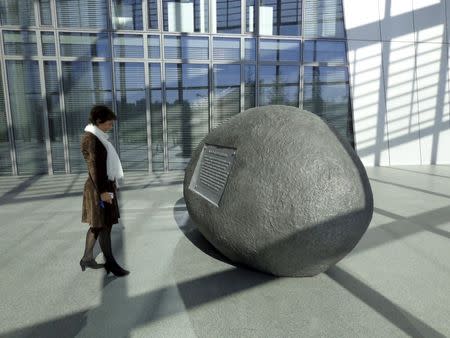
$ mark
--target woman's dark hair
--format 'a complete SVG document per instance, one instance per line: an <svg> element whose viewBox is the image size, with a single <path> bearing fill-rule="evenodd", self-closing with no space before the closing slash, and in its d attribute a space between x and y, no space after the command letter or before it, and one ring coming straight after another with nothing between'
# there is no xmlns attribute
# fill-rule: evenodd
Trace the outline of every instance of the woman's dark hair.
<svg viewBox="0 0 450 338"><path fill-rule="evenodd" d="M99 123L103 123L110 120L116 120L117 118L113 111L108 107L103 105L97 105L93 106L90 112L89 118L89 122L95 125Z"/></svg>

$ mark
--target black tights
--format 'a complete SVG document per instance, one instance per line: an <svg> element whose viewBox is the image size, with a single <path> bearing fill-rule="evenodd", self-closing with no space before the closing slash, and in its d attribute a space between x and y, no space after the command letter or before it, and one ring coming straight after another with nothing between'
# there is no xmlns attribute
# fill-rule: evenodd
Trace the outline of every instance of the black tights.
<svg viewBox="0 0 450 338"><path fill-rule="evenodd" d="M85 249L84 254L82 260L85 261L93 260L94 259L93 254L93 250L94 246L99 234L99 232L97 229L90 227L87 232L86 237Z"/></svg>

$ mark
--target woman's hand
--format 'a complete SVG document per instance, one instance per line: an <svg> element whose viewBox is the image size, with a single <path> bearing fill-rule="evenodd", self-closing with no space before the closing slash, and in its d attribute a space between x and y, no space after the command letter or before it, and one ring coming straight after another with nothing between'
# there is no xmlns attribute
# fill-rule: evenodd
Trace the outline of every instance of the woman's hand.
<svg viewBox="0 0 450 338"><path fill-rule="evenodd" d="M100 196L101 200L110 204L112 204L112 197L110 193L108 192L103 192Z"/></svg>

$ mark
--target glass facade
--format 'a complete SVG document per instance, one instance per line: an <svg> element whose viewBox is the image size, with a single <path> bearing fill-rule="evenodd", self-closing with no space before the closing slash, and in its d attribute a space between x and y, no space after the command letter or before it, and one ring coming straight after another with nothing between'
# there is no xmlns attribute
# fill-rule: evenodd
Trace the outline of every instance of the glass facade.
<svg viewBox="0 0 450 338"><path fill-rule="evenodd" d="M79 144L92 104L105 104L117 112L118 120L111 132L111 139L119 152L125 170L164 171L184 169L194 149L208 132L233 116L251 107L273 104L284 104L310 110L338 129L339 133L353 143L353 134L344 25L341 0L76 0L67 1L47 0L0 0L0 175L60 173L74 173L86 171Z"/></svg>

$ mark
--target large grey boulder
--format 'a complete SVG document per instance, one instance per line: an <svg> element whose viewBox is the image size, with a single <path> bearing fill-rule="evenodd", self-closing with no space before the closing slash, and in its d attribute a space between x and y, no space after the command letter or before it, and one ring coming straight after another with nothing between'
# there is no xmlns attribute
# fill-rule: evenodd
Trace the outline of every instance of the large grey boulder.
<svg viewBox="0 0 450 338"><path fill-rule="evenodd" d="M251 109L237 115L208 134L196 149L186 170L184 184L184 196L189 214L200 231L220 252L231 260L279 276L312 276L324 271L341 259L353 249L368 227L373 213L373 198L367 175L361 162L351 146L320 118L312 113L288 106L265 106ZM202 194L197 193L198 172L203 164L198 162L205 144L235 149L225 185L217 203L213 203ZM224 177L223 173L210 172L210 177Z"/></svg>

